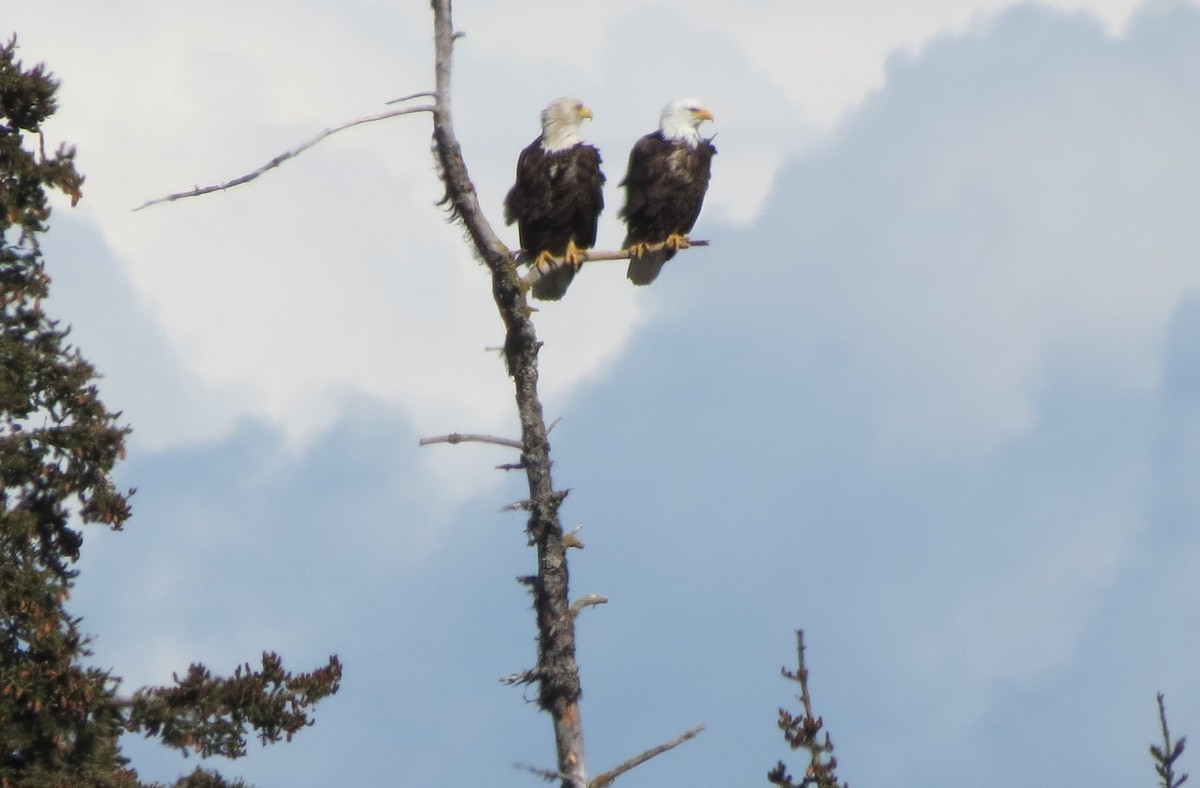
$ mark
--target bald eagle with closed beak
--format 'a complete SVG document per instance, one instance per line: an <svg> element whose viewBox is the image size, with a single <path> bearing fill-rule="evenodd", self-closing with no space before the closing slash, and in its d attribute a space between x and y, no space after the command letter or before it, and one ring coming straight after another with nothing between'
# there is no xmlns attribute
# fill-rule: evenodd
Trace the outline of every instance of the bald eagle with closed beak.
<svg viewBox="0 0 1200 788"><path fill-rule="evenodd" d="M711 161L716 152L710 138L702 138L699 133L700 123L713 120L714 115L696 99L681 99L670 103L663 109L659 129L642 137L635 145L630 155L627 174L621 185L626 189L626 203L619 215L625 222L628 231L623 247L631 252L627 275L635 285L648 285L656 279L663 266L678 250L689 246L688 236L700 213L711 175ZM663 245L656 249L647 249L652 245Z"/></svg>
<svg viewBox="0 0 1200 788"><path fill-rule="evenodd" d="M562 298L582 263L583 253L595 244L599 216L604 206L602 188L606 178L600 170L601 158L596 147L583 143L579 132L583 120L592 118L592 111L577 98L563 97L552 101L541 114L542 133L520 153L516 170L516 182L507 195L504 203L506 224L517 223L524 259L531 263L532 296L541 300L558 300Z"/></svg>

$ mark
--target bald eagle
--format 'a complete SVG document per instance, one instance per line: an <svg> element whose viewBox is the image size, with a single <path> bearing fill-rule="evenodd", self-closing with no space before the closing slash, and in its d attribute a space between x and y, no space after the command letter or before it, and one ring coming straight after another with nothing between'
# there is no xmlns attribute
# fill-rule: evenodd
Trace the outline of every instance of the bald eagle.
<svg viewBox="0 0 1200 788"><path fill-rule="evenodd" d="M582 121L593 114L578 98L562 97L551 102L541 114L542 133L520 153L516 170L516 181L504 200L506 224L517 222L521 246L530 262L533 297L543 300L558 300L562 298L581 264L582 252L593 246L596 239L598 219L604 205L602 190L605 178L600 168L601 158L596 148L583 142L579 134ZM563 262L556 266L550 257L562 258Z"/></svg>
<svg viewBox="0 0 1200 788"><path fill-rule="evenodd" d="M632 253L626 276L636 285L647 285L655 280L664 264L689 243L687 236L699 216L711 174L711 161L716 152L710 138L701 138L698 126L704 121L713 119L713 114L696 99L682 99L670 103L663 109L659 129L642 137L635 145L630 155L627 175L621 184L626 190L626 203L619 215L626 223L627 235L623 246ZM646 246L665 243L663 248L649 251Z"/></svg>

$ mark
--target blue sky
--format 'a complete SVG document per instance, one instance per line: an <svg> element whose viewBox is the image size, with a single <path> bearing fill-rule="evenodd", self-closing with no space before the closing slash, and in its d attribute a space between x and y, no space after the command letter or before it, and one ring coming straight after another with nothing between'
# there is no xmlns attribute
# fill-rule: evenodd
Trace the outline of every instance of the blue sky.
<svg viewBox="0 0 1200 788"><path fill-rule="evenodd" d="M1200 731L1197 616L1200 611L1200 265L1200 7L1188 2L988 2L622 3L458 3L457 115L469 165L493 220L542 105L562 92L582 95L597 115L585 132L602 149L612 190L600 240L615 243L625 153L669 98L697 94L714 110L718 149L710 200L695 232L713 245L678 257L651 289L629 287L620 265L589 265L563 302L541 307L543 380L559 485L572 489L562 514L588 544L572 563L574 592L612 599L582 616L579 638L590 768L595 773L703 721L702 737L622 778L627 786L755 784L780 757L799 768L773 725L793 689L777 672L794 658L793 629L808 631L814 695L851 785L1000 787L1014 784L1153 785L1154 692L1165 691L1176 731ZM125 534L89 534L76 599L98 657L133 685L164 682L195 658L225 671L270 647L301 669L338 652L347 665L343 689L296 740L217 767L262 786L532 784L513 764L553 761L549 721L498 679L533 663L533 620L516 576L532 571L519 517L498 510L522 495L522 481L491 469L510 457L495 446L416 447L418 437L456 430L514 433L510 387L493 352L501 337L484 274L439 213L425 118L401 119L340 135L242 190L131 214L146 198L242 174L320 130L430 85L426 3L214 3L197 10L133 0L105 6L54 0L8 14L28 61L45 60L63 81L62 110L50 134L77 144L88 179L79 209L58 209L45 249L57 289L51 305L106 376L101 387L136 429L120 480L139 489ZM142 775L166 780L194 764L131 741ZM553 47L564 28L589 32Z"/></svg>

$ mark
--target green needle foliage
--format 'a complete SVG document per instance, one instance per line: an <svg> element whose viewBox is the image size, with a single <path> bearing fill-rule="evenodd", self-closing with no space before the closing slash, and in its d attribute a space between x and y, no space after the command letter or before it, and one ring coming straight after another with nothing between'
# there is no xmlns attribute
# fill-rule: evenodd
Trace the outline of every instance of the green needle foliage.
<svg viewBox="0 0 1200 788"><path fill-rule="evenodd" d="M101 525L118 531L130 515L129 491L118 491L110 477L128 431L99 399L94 368L67 341L67 333L42 310L49 286L38 243L50 213L47 190L55 188L77 203L84 178L75 170L73 148L62 146L47 156L41 126L55 110L56 81L40 65L27 69L15 58L16 39L0 46L0 787L143 786L120 752L119 737L128 731L158 736L165 745L201 755L244 756L247 734L252 728L264 744L279 741L311 723L308 708L337 690L342 668L336 657L312 674L291 675L274 654L263 654L261 671L246 665L229 678L214 678L203 665L194 665L170 687L143 688L127 699L118 694L119 682L110 672L86 665L88 639L65 607L74 581L84 525ZM175 785L214 788L231 785L214 772L198 769Z"/></svg>

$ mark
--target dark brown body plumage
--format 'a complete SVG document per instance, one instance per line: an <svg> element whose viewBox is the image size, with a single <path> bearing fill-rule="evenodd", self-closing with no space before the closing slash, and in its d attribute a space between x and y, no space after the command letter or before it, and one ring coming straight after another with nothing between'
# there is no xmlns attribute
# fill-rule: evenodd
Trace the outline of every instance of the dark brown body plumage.
<svg viewBox="0 0 1200 788"><path fill-rule="evenodd" d="M699 217L711 175L711 161L717 150L709 140L703 139L693 148L684 142L667 140L660 130L640 138L631 152L627 174L621 185L626 189L626 203L618 215L626 222L627 230L624 249L638 243L657 244L664 242L670 234L687 235ZM646 253L630 262L628 276L635 284L644 285L654 281L663 265L675 255L673 250L663 249Z"/></svg>
<svg viewBox="0 0 1200 788"><path fill-rule="evenodd" d="M541 135L521 152L518 160L515 183L505 199L505 219L507 224L518 223L520 246L534 259L543 252L562 258L572 240L578 249L591 248L595 244L598 220L604 204L602 187L605 181L599 151L593 146L581 143L560 151L545 151ZM576 272L575 266L563 265L533 283L533 296L542 300L559 300L566 291Z"/></svg>

